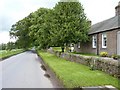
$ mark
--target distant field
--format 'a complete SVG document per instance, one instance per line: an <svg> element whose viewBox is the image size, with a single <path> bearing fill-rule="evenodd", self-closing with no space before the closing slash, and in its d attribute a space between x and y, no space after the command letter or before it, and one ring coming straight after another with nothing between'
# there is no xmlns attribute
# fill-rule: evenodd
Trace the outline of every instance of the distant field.
<svg viewBox="0 0 120 90"><path fill-rule="evenodd" d="M21 49L14 49L10 51L6 50L0 50L0 58L4 59L5 58L9 57L16 54L23 52L23 50Z"/></svg>

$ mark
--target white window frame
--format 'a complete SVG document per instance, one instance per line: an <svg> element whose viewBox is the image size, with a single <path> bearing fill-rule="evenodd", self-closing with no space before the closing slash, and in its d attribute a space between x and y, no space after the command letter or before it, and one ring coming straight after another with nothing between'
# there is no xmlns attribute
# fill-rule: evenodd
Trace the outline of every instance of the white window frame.
<svg viewBox="0 0 120 90"><path fill-rule="evenodd" d="M106 33L102 33L102 48L107 48L107 34ZM106 47L105 44L105 40L104 42L105 39L103 38L106 38Z"/></svg>
<svg viewBox="0 0 120 90"><path fill-rule="evenodd" d="M97 48L97 35L93 35L92 38L92 46L93 48ZM96 44L95 45L95 43L96 43Z"/></svg>
<svg viewBox="0 0 120 90"><path fill-rule="evenodd" d="M80 43L79 41L77 46L80 50Z"/></svg>

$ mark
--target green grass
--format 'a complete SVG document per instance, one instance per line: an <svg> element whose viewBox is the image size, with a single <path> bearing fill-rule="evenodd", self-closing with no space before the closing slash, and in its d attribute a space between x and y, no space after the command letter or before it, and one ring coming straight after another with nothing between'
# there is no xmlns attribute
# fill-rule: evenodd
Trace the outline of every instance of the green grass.
<svg viewBox="0 0 120 90"><path fill-rule="evenodd" d="M62 52L62 51L61 47L52 47L54 51L57 51ZM64 52L66 52L66 48L64 48Z"/></svg>
<svg viewBox="0 0 120 90"><path fill-rule="evenodd" d="M73 54L77 54L85 56L94 56L99 57L101 56L91 53L86 53L74 52L70 52Z"/></svg>
<svg viewBox="0 0 120 90"><path fill-rule="evenodd" d="M61 47L52 47L54 51L61 51Z"/></svg>
<svg viewBox="0 0 120 90"><path fill-rule="evenodd" d="M39 54L43 59L46 64L48 64L49 67L55 72L57 76L63 83L66 88L70 88L87 86L98 86L111 85L116 87L117 89L118 87L118 82L119 80L118 79L107 74L101 71L93 70L95 71L90 70L90 68L81 64L76 63L64 60L64 59L59 58L52 54L45 52L38 51L40 52L38 52Z"/></svg>
<svg viewBox="0 0 120 90"><path fill-rule="evenodd" d="M15 49L10 51L4 50L3 49L0 53L0 58L4 58L3 59L11 56L22 52L24 51L21 49Z"/></svg>
<svg viewBox="0 0 120 90"><path fill-rule="evenodd" d="M98 55L91 53L85 53L75 52L71 52L71 54L77 54L85 56L93 56L100 57ZM61 47L52 47L54 51L61 51ZM65 50L65 52L66 52L66 51Z"/></svg>

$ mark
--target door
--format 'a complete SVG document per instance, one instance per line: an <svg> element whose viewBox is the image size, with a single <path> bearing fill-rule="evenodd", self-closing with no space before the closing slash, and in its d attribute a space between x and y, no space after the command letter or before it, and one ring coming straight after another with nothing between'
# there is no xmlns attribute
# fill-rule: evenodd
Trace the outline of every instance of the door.
<svg viewBox="0 0 120 90"><path fill-rule="evenodd" d="M120 55L120 31L118 31L117 34L117 54Z"/></svg>

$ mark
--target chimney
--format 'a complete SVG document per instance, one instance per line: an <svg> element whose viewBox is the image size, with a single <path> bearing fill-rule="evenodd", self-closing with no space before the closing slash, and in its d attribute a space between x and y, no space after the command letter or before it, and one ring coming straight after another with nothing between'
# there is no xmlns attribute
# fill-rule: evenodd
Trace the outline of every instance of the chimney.
<svg viewBox="0 0 120 90"><path fill-rule="evenodd" d="M88 22L90 25L91 26L92 25L92 21L90 20L88 20Z"/></svg>
<svg viewBox="0 0 120 90"><path fill-rule="evenodd" d="M115 8L116 13L116 17L118 15L120 15L120 0L118 4Z"/></svg>

